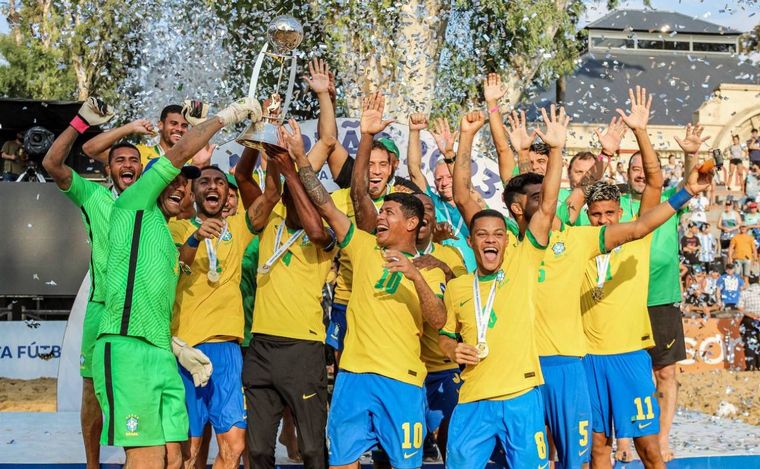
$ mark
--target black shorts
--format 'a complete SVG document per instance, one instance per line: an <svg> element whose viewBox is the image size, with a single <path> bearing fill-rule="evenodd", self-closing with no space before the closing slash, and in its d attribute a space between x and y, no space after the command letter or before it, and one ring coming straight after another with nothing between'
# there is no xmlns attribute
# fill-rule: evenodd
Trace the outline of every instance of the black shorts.
<svg viewBox="0 0 760 469"><path fill-rule="evenodd" d="M680 309L672 304L652 306L648 307L649 316L655 342L655 346L648 351L652 359L653 368L659 368L673 364L686 358L684 334L682 319Z"/></svg>
<svg viewBox="0 0 760 469"><path fill-rule="evenodd" d="M730 161L731 164L736 165L741 165L743 161L741 158L731 158Z"/></svg>

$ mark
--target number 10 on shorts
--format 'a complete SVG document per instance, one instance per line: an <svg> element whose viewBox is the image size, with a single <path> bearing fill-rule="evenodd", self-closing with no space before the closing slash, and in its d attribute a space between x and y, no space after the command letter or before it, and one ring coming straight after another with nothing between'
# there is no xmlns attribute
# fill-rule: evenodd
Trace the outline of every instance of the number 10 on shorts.
<svg viewBox="0 0 760 469"><path fill-rule="evenodd" d="M401 427L404 434L404 439L402 443L402 449L410 449L414 448L416 449L421 447L423 442L423 427L422 423L418 422L414 423L413 428L413 436L414 440L411 439L412 435L412 426L410 422L404 422Z"/></svg>

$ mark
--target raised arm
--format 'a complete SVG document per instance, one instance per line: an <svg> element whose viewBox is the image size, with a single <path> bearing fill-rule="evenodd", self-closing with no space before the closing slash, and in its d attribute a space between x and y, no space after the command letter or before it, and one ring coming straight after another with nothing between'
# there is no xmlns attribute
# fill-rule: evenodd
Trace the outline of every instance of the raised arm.
<svg viewBox="0 0 760 469"><path fill-rule="evenodd" d="M244 147L242 155L235 168L234 176L240 193L240 197L244 208L247 210L262 193L260 187L255 181L253 177L253 173L256 161L260 154L260 150L247 147Z"/></svg>
<svg viewBox="0 0 760 469"><path fill-rule="evenodd" d="M518 153L518 165L520 174L528 173L532 171L532 167L529 154L530 147L536 136L535 130L529 134L527 131L527 119L524 111L520 111L519 115L516 111L512 111L511 115L506 116L510 125L510 130L507 131L511 144Z"/></svg>
<svg viewBox="0 0 760 469"><path fill-rule="evenodd" d="M547 246L549 239L549 235L556 212L563 164L562 153L566 139L567 129L570 119L565 112L564 107L560 107L558 114L556 106L552 103L549 115L543 107L541 111L546 128L545 133L537 129L536 133L550 148L546 173L542 184L538 210L531 218L528 227L535 240L542 246Z"/></svg>
<svg viewBox="0 0 760 469"><path fill-rule="evenodd" d="M247 214L249 218L250 224L254 232L259 232L263 230L274 208L280 200L282 190L281 185L280 171L278 166L274 165L267 168L265 179L265 188L260 197L257 197L247 209ZM267 145L265 149L270 158L278 152L287 153L285 149ZM251 176L250 181L261 193L260 189Z"/></svg>
<svg viewBox="0 0 760 469"><path fill-rule="evenodd" d="M454 201L467 226L469 226L473 216L482 209L472 195L473 185L472 187L471 159L472 147L475 136L485 123L485 119L483 115L480 111L472 111L462 117L460 127L460 138L456 160L454 164L453 181L453 195Z"/></svg>
<svg viewBox="0 0 760 469"><path fill-rule="evenodd" d="M131 135L155 135L155 130L153 125L148 119L138 119L124 125L99 134L85 142L82 147L82 152L89 157L94 159L104 164L108 164L108 153L112 145L116 143L122 139Z"/></svg>
<svg viewBox="0 0 760 469"><path fill-rule="evenodd" d="M308 64L309 70L309 76L304 78L309 87L316 96L319 103L318 130L318 135L320 139L329 139L329 137L337 138L337 126L334 106L329 92L330 84L330 74L328 65L324 60L315 58Z"/></svg>
<svg viewBox="0 0 760 469"><path fill-rule="evenodd" d="M652 94L647 97L647 90L637 85L635 91L629 88L629 98L631 102L630 110L628 115L621 109L616 110L626 124L633 132L640 150L645 176L645 188L642 194L639 215L643 214L660 203L663 184L663 178L659 160L648 135L647 128L653 98Z"/></svg>
<svg viewBox="0 0 760 469"><path fill-rule="evenodd" d="M198 125L193 127L167 152L166 156L176 168L180 168L200 150L206 146L211 137L223 127L243 121L250 116L253 123L261 119L261 109L258 101L251 97L247 97L233 103L221 111L215 116ZM185 106L182 111L183 115L188 114L191 110L189 106Z"/></svg>
<svg viewBox="0 0 760 469"><path fill-rule="evenodd" d="M502 119L499 104L499 100L506 94L506 89L502 84L500 75L496 73L490 73L484 83L484 97L488 111L489 127L496 150L498 159L500 177L504 186L512 178L512 174L515 167L515 161L514 154L510 146Z"/></svg>
<svg viewBox="0 0 760 469"><path fill-rule="evenodd" d="M423 318L430 325L437 330L443 327L446 321L446 310L442 298L436 295L413 262L401 252L396 250L386 250L384 253L386 263L384 267L390 272L400 272L413 283L416 292L418 296Z"/></svg>
<svg viewBox="0 0 760 469"><path fill-rule="evenodd" d="M293 160L290 155L297 154L303 155L305 153L301 131L296 121L292 118L289 122L292 132L282 125L279 130L279 137L282 144L288 149L288 153L280 152L273 154L270 161L276 164L286 181L294 205L302 226L310 241L323 248L331 249L336 244L332 234L325 229L320 215L307 194L296 172Z"/></svg>
<svg viewBox="0 0 760 469"><path fill-rule="evenodd" d="M685 174L690 174L691 170L695 167L698 161L698 153L701 147L711 136L701 138L704 128L698 123L693 126L690 122L686 128L685 137L682 139L677 136L675 138L676 142L681 148L685 156L685 163L684 168ZM684 181L681 182L679 186L683 186Z"/></svg>
<svg viewBox="0 0 760 469"><path fill-rule="evenodd" d="M424 191L428 188L428 183L421 169L422 163L422 147L420 135L421 130L426 129L428 125L428 118L422 113L416 113L409 116L409 134L407 156L408 171L411 181Z"/></svg>
<svg viewBox="0 0 760 469"><path fill-rule="evenodd" d="M320 182L316 173L312 168L308 160L305 155L293 154L298 170L298 176L303 185L304 189L322 218L326 220L335 233L336 239L339 243L343 241L351 226L351 222L347 216L336 207L328 192Z"/></svg>
<svg viewBox="0 0 760 469"><path fill-rule="evenodd" d="M686 181L684 188L664 202L660 203L643 214L637 219L631 222L608 225L605 229L605 251L609 252L616 247L622 244L645 237L669 219L694 196L710 188L713 176L713 171L706 173L700 173L697 168L693 168Z"/></svg>
<svg viewBox="0 0 760 469"><path fill-rule="evenodd" d="M48 173L55 181L59 188L63 190L68 190L72 180L72 170L64 163L79 135L83 133L91 126L101 125L109 121L113 116L108 107L104 102L94 97L90 97L83 103L78 113L61 135L56 139L42 161L42 165Z"/></svg>
<svg viewBox="0 0 760 469"><path fill-rule="evenodd" d="M363 109L360 122L361 137L353 169L350 193L356 217L356 224L358 228L368 232L374 232L376 226L377 210L368 192L369 184L369 160L374 136L384 130L394 119L384 120L383 116L385 100L382 93L377 92L364 98L363 103Z"/></svg>

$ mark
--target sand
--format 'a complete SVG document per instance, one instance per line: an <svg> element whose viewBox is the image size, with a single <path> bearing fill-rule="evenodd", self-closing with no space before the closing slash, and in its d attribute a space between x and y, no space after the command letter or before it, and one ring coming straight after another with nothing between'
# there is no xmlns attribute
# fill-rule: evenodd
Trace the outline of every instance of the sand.
<svg viewBox="0 0 760 469"><path fill-rule="evenodd" d="M52 378L46 378L31 380L20 380L0 378L0 411L13 412L56 412L56 384L57 380Z"/></svg>
<svg viewBox="0 0 760 469"><path fill-rule="evenodd" d="M702 412L709 415L717 415L722 401L736 407L736 413L733 417L755 426L760 426L760 372L734 372L726 370L720 370L712 372L680 374L678 378L680 383L679 406L686 409ZM18 380L0 378L0 411L19 412L54 412L56 399L56 379Z"/></svg>
<svg viewBox="0 0 760 469"><path fill-rule="evenodd" d="M735 406L736 410L734 417L752 425L760 426L760 372L736 372L725 370L717 370L712 372L679 374L680 391L678 403L680 407L701 412L710 415L717 415L722 402ZM726 404L722 404L724 409L729 408Z"/></svg>

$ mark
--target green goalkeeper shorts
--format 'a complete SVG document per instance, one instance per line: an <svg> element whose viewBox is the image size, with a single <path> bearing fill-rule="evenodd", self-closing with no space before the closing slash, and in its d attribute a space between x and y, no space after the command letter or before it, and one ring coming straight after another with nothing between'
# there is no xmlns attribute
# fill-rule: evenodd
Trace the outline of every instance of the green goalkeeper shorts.
<svg viewBox="0 0 760 469"><path fill-rule="evenodd" d="M169 442L187 441L189 425L185 402L184 386L178 371L178 365L172 352L157 347L139 338L114 335L104 335L96 340L93 358L93 376L95 392L104 416L104 423L101 438L101 445L128 447L141 446L159 446Z"/></svg>
<svg viewBox="0 0 760 469"><path fill-rule="evenodd" d="M94 350L95 342L97 338L100 321L106 306L102 303L90 301L87 305L83 323L82 338L80 356L80 375L84 378L92 378L92 359Z"/></svg>

